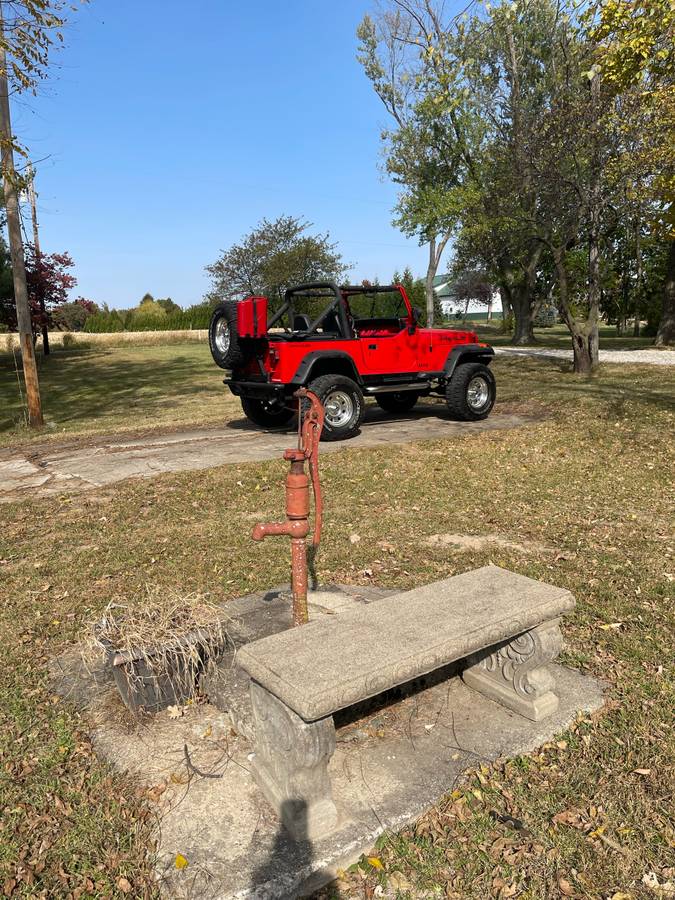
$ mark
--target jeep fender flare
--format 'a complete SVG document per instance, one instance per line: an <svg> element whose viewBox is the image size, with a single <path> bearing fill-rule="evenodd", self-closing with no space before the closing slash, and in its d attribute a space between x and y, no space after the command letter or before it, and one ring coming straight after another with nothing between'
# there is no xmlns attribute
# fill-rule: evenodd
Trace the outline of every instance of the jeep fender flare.
<svg viewBox="0 0 675 900"><path fill-rule="evenodd" d="M341 374L353 379L359 386L363 384L362 379L350 354L339 350L331 351L312 351L304 357L290 383L296 388L302 387L319 375L328 374ZM338 364L334 369L329 366L325 367L323 363L337 360Z"/></svg>
<svg viewBox="0 0 675 900"><path fill-rule="evenodd" d="M446 379L450 381L455 369L460 362L481 362L488 366L495 354L493 348L485 345L469 344L462 344L454 347L449 353L445 363L443 371Z"/></svg>

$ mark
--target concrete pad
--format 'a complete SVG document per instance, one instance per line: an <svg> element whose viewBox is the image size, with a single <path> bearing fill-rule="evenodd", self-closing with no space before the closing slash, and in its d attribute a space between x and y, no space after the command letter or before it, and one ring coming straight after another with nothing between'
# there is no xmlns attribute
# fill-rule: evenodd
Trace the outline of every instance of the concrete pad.
<svg viewBox="0 0 675 900"><path fill-rule="evenodd" d="M287 447L295 443L297 431L293 428L267 432L257 429L246 420L236 420L221 428L188 429L182 432L152 435L138 439L102 438L97 445L83 447L44 445L31 447L30 456L0 449L0 502L16 499L27 489L32 494L51 495L68 490L88 490L116 483L127 478L145 478L168 472L195 471L227 464L279 458ZM369 404L360 435L348 441L321 444L321 453L334 453L357 447L372 447L437 438L454 438L477 432L518 427L534 422L536 417L495 412L486 420L479 422L456 422L449 420L442 406L423 406L405 415L393 416Z"/></svg>
<svg viewBox="0 0 675 900"><path fill-rule="evenodd" d="M83 668L76 648L52 664L57 689L87 711L97 752L118 769L131 773L150 788L161 816L158 828L158 880L165 896L211 900L288 900L317 888L372 847L383 830L396 830L411 822L456 786L465 769L475 764L478 755L484 762L533 750L565 728L580 711L592 712L602 706L602 685L594 679L561 666L552 666L561 702L555 714L541 724L528 721L469 689L450 669L412 685L403 699L391 693L336 716L337 748L329 767L340 818L337 830L322 840L290 842L251 776L252 744L232 728L228 715L208 703L188 707L183 717L173 721L166 712L140 723L131 719L106 674ZM225 606L231 633L260 633L255 626L261 610L269 610L261 627L264 632L283 620L283 589L239 599ZM374 589L335 588L329 594L354 593L353 604L389 602ZM174 866L177 852L188 860L187 868L179 870ZM342 608L331 615L345 615Z"/></svg>

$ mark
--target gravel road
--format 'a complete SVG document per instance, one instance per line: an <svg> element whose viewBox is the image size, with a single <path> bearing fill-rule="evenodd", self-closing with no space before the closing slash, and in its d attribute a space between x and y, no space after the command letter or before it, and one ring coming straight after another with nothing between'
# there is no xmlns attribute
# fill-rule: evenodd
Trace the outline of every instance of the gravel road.
<svg viewBox="0 0 675 900"><path fill-rule="evenodd" d="M601 350L599 354L600 362L613 363L647 364L652 365L675 366L675 351L649 349L627 350ZM495 347L495 353L509 355L543 357L571 360L573 355L572 350L549 348L511 347Z"/></svg>

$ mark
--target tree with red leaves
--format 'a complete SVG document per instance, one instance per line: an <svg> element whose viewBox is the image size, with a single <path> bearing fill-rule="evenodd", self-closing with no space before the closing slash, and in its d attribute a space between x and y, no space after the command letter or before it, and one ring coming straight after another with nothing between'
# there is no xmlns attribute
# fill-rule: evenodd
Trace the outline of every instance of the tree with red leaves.
<svg viewBox="0 0 675 900"><path fill-rule="evenodd" d="M37 253L31 244L27 244L25 248L27 286L30 306L32 327L34 339L43 327L49 328L53 326L53 313L61 305L68 301L68 292L77 284L77 279L67 270L75 266L71 256L66 252L49 254Z"/></svg>

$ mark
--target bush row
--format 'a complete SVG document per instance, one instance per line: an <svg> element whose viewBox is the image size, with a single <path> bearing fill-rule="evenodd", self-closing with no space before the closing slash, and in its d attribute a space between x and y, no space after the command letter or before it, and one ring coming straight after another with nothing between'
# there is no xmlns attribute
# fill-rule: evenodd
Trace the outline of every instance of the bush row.
<svg viewBox="0 0 675 900"><path fill-rule="evenodd" d="M176 312L172 312L162 316L145 316L135 310L118 310L102 311L88 317L84 325L83 331L87 333L113 333L125 331L178 331L208 328L212 309L208 303L204 303Z"/></svg>

